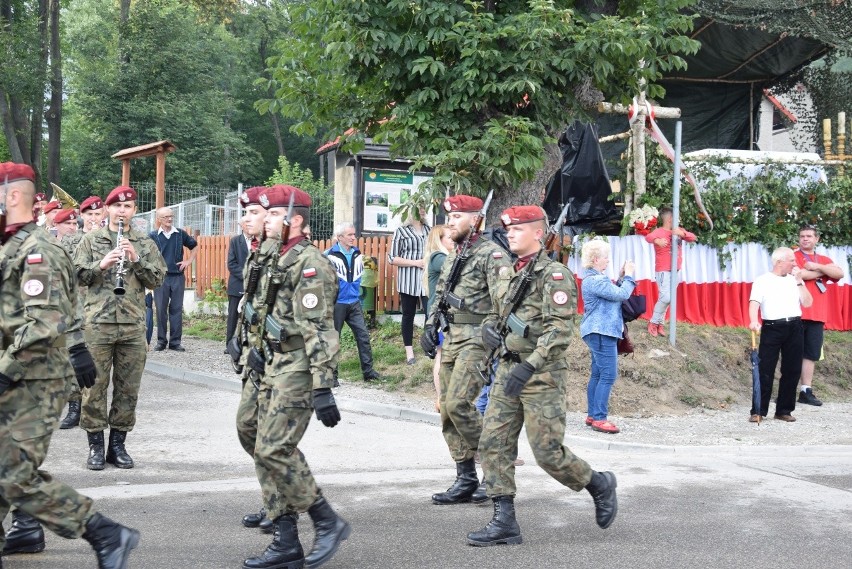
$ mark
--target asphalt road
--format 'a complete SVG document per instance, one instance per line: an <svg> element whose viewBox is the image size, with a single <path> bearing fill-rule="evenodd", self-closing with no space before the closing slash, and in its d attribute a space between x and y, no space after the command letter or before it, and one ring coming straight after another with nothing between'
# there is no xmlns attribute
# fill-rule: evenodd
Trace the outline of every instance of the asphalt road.
<svg viewBox="0 0 852 569"><path fill-rule="evenodd" d="M327 568L565 567L650 568L695 567L849 567L852 556L852 447L663 448L574 446L574 451L598 470L613 470L619 478L619 515L611 528L601 531L595 524L592 500L586 492L574 493L555 482L536 466L524 440L519 453L528 463L516 469L518 488L516 506L524 540L523 545L477 548L466 545L465 533L481 528L490 518L491 506L432 506L429 496L451 484L455 472L437 425L358 413L358 402L345 404L343 423L330 430L313 421L301 446L326 496L354 530ZM56 431L44 469L95 499L99 512L142 531L141 544L131 557L130 567L137 569L238 569L244 558L262 552L271 538L239 525L243 514L259 508L260 497L252 463L238 445L233 422L239 394L226 385L202 386L148 374L144 375L136 429L127 437L127 447L137 464L133 470L86 471L87 447L83 430ZM4 557L5 569L96 568L95 557L85 540L66 540L49 533L45 553ZM307 515L300 519L300 535L307 550L314 539Z"/></svg>

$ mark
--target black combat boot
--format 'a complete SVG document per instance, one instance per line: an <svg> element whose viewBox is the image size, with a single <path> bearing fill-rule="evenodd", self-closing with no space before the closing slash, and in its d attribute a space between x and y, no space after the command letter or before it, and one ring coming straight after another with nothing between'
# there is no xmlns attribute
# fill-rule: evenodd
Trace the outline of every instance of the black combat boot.
<svg viewBox="0 0 852 569"><path fill-rule="evenodd" d="M6 541L2 553L3 555L7 555L19 553L37 553L45 550L45 541L44 532L40 523L34 518L16 509L12 511L12 523L10 528L6 534Z"/></svg>
<svg viewBox="0 0 852 569"><path fill-rule="evenodd" d="M265 508L261 508L259 512L255 513L246 514L242 519L242 523L244 527L251 528L257 528L263 520L267 519L266 512Z"/></svg>
<svg viewBox="0 0 852 569"><path fill-rule="evenodd" d="M60 429L69 429L79 425L81 409L81 401L69 401L68 406L68 412L66 416L62 421L60 425Z"/></svg>
<svg viewBox="0 0 852 569"><path fill-rule="evenodd" d="M608 528L614 520L618 509L616 491L617 484L615 475L611 472L593 472L592 478L586 488L593 497L596 510L596 520L598 525L603 529Z"/></svg>
<svg viewBox="0 0 852 569"><path fill-rule="evenodd" d="M469 502L471 498L478 486L479 482L475 467L474 459L472 458L465 461L457 463L457 477L454 483L446 492L433 494L432 497L433 504L444 505Z"/></svg>
<svg viewBox="0 0 852 569"><path fill-rule="evenodd" d="M313 505L309 508L308 513L313 522L315 530L315 538L313 547L305 560L308 569L319 567L331 559L342 541L347 539L351 532L351 526L336 514L323 496L319 496Z"/></svg>
<svg viewBox="0 0 852 569"><path fill-rule="evenodd" d="M493 498L494 508L493 519L483 529L468 534L468 544L475 546L488 546L502 544L521 544L522 540L520 529L515 517L514 505L512 496L496 496Z"/></svg>
<svg viewBox="0 0 852 569"><path fill-rule="evenodd" d="M96 512L86 524L86 528L82 537L91 544L97 555L99 569L126 569L129 554L138 544L140 535L138 531L121 525Z"/></svg>
<svg viewBox="0 0 852 569"><path fill-rule="evenodd" d="M270 534L274 532L276 528L275 524L268 517L264 517L264 519L259 523L258 527L262 533L266 534Z"/></svg>
<svg viewBox="0 0 852 569"><path fill-rule="evenodd" d="M488 499L484 475L482 480L475 491L471 496L470 501L475 504L483 504L487 503Z"/></svg>
<svg viewBox="0 0 852 569"><path fill-rule="evenodd" d="M296 523L297 517L292 514L278 516L274 521L277 530L269 547L258 557L246 559L243 565L243 569L301 569L305 563L304 553L298 537Z"/></svg>
<svg viewBox="0 0 852 569"><path fill-rule="evenodd" d="M125 469L129 469L134 467L134 463L132 459L126 451L124 444L127 433L126 431L121 431L111 428L109 438L109 444L106 455L106 462L114 465L118 468Z"/></svg>
<svg viewBox="0 0 852 569"><path fill-rule="evenodd" d="M87 462L87 468L90 470L103 470L105 466L104 451L104 436L102 430L101 432L87 433L89 448L89 456Z"/></svg>

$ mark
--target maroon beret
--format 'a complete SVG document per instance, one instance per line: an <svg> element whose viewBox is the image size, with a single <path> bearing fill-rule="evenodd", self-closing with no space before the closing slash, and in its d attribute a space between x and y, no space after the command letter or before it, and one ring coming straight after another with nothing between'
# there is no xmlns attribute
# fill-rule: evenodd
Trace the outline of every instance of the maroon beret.
<svg viewBox="0 0 852 569"><path fill-rule="evenodd" d="M35 172L29 165L23 164L19 164L12 162L4 162L0 164L0 182L9 183L21 180L27 180L31 182L35 182Z"/></svg>
<svg viewBox="0 0 852 569"><path fill-rule="evenodd" d="M133 188L122 186L118 186L110 192L105 201L105 205L108 206L118 202L137 201L137 193Z"/></svg>
<svg viewBox="0 0 852 569"><path fill-rule="evenodd" d="M240 194L239 201L242 207L247 207L251 205L260 205L259 198L261 192L266 190L269 188L262 186L255 186L244 191Z"/></svg>
<svg viewBox="0 0 852 569"><path fill-rule="evenodd" d="M546 214L542 208L538 206L528 205L526 206L514 206L505 210L500 217L503 226L506 227L513 225L518 225L547 219Z"/></svg>
<svg viewBox="0 0 852 569"><path fill-rule="evenodd" d="M460 194L448 198L444 200L443 205L444 209L448 212L469 212L478 213L482 208L484 202L479 198L467 195Z"/></svg>
<svg viewBox="0 0 852 569"><path fill-rule="evenodd" d="M45 193L40 192L35 194L34 198L34 202L36 203L40 202L47 201L47 198Z"/></svg>
<svg viewBox="0 0 852 569"><path fill-rule="evenodd" d="M291 199L291 195L294 195L293 202L294 207L310 207L312 203L310 195L303 191L293 186L278 184L266 189L259 197L260 205L267 209L279 207L288 207Z"/></svg>
<svg viewBox="0 0 852 569"><path fill-rule="evenodd" d="M61 207L61 203L58 201L55 200L48 202L48 204L44 206L43 210L42 210L45 214L51 211L62 208Z"/></svg>
<svg viewBox="0 0 852 569"><path fill-rule="evenodd" d="M103 202L100 197L96 196L88 196L80 205L80 211L81 213L87 210L95 210L102 209L104 206Z"/></svg>
<svg viewBox="0 0 852 569"><path fill-rule="evenodd" d="M72 209L62 209L54 218L54 224L59 224L71 220L76 220L78 216L76 210Z"/></svg>

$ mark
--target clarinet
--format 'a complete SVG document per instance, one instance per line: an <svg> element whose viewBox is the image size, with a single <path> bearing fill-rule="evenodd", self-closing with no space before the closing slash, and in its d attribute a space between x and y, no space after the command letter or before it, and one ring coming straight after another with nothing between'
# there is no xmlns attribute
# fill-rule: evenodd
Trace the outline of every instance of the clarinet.
<svg viewBox="0 0 852 569"><path fill-rule="evenodd" d="M114 290L114 294L118 296L123 296L126 292L124 284L124 275L126 274L125 261L126 255L122 248L122 254L117 264ZM120 243L123 237L124 223L123 219L119 218L118 222L117 241L116 247L120 247Z"/></svg>

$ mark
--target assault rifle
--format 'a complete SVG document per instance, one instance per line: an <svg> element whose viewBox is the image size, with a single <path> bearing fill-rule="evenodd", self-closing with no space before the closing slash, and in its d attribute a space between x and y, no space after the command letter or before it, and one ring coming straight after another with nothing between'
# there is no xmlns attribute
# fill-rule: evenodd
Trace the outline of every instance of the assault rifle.
<svg viewBox="0 0 852 569"><path fill-rule="evenodd" d="M479 367L479 371L486 384L490 384L494 363L497 358L506 354L505 339L510 331L523 338L527 337L529 333L529 325L513 314L526 296L531 283L534 278L534 271L539 256L537 253L524 268L519 279L503 303L503 309L495 329L502 339L501 345L495 348L485 355ZM561 235L570 204L566 204L555 223L549 229L543 249L546 255L557 237Z"/></svg>
<svg viewBox="0 0 852 569"><path fill-rule="evenodd" d="M433 324L435 331L439 330L446 333L449 329L450 322L448 316L449 309L454 308L458 310L463 310L465 306L465 301L453 292L461 277L465 265L469 259L472 239L482 231L488 209L493 198L493 190L490 190L480 211L475 225L471 229L463 242L457 255L454 260L444 285L444 289L440 297L437 301Z"/></svg>

